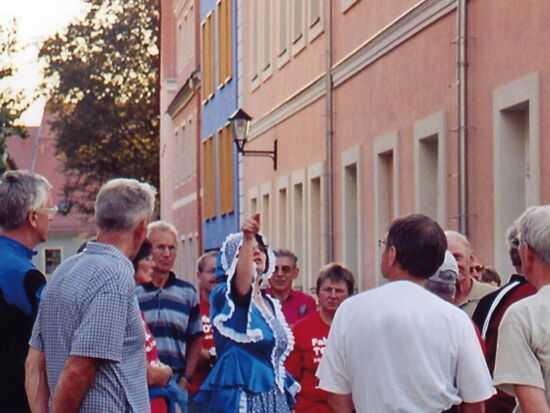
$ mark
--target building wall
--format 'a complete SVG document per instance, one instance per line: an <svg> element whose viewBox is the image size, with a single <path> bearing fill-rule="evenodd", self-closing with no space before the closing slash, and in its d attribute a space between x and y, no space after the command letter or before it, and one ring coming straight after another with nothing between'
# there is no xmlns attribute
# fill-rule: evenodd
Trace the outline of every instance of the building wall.
<svg viewBox="0 0 550 413"><path fill-rule="evenodd" d="M201 142L203 172L203 249L208 250L220 248L228 233L239 231L238 173L236 151L232 144L227 145L229 135L221 136L228 133L228 119L237 109L238 84L237 61L237 0L211 1L202 0L200 8L202 65L201 66L201 76L203 81L201 131ZM224 39L230 39L230 50L226 56L227 60L222 57L222 50L226 50L220 42ZM211 38L205 44L204 29L206 24L212 24ZM229 64L230 76L221 79L220 66ZM228 19L226 23L220 23L222 5L227 7ZM206 50L212 51L211 61L205 62ZM209 78L213 81L211 93L206 85ZM205 145L210 145L212 152L204 153ZM226 32L226 36L220 35ZM206 143L210 139L211 144Z"/></svg>
<svg viewBox="0 0 550 413"><path fill-rule="evenodd" d="M163 197L163 214L178 222L187 222L183 237L204 231L203 249L219 248L227 233L238 230L239 215L262 212L262 228L272 245L296 250L302 272L296 287L310 291L320 266L330 259L348 264L355 272L362 290L383 283L379 270L380 251L377 245L394 217L413 212L427 213L445 228L457 229L459 220L466 219L468 234L480 262L496 266L505 280L511 271L503 242L506 227L527 205L549 201L546 158L550 143L544 134L548 127L548 57L543 51L550 7L536 0L522 1L521 8L511 0L494 3L471 0L467 3L467 85L466 163L467 201L463 217L458 204L459 190L457 84L458 51L457 0L400 0L373 3L365 0L231 1L231 77L226 82L219 82L220 50L219 0L202 0L196 8L198 26L195 41L202 54L201 83L209 78L204 68L211 67L212 91L200 95L197 179L201 180L200 204L190 206L191 182L176 186L171 177L176 160L163 163L162 186L175 188ZM269 158L231 155L234 207L231 213L222 214L223 188L228 183L219 176L228 148L220 144L220 132L227 124L227 118L240 106L254 118L247 150L271 150L278 143L277 170ZM162 139L172 136L195 111L184 108L162 127ZM165 75L163 93L165 108L182 87L185 76ZM204 23L212 15L211 62L205 65ZM173 147L163 145L163 156L174 156ZM193 214L201 215L201 225L187 220ZM181 72L191 73L189 66L182 65ZM212 151L210 159L204 154L205 147ZM204 213L205 205L215 212Z"/></svg>
<svg viewBox="0 0 550 413"><path fill-rule="evenodd" d="M271 149L275 138L278 143L278 169L274 171L270 159L245 157L243 161L244 214L261 211L263 226L273 245L299 249L303 278L296 283L305 290L312 288L317 270L330 256L351 266L358 276L360 290L384 282L379 272L379 251L377 243L394 217L414 212L423 212L438 220L443 228L457 229L459 220L466 218L469 238L482 263L496 266L505 280L511 273L503 238L506 228L526 206L548 201L549 194L544 157L550 144L543 133L547 128L548 56L541 52L545 39L544 23L549 18L550 6L531 0L520 6L510 0L489 6L478 0L467 1L467 125L467 201L465 215L461 217L458 202L459 189L457 83L458 51L457 0L375 2L344 0L324 4L321 25L313 32L308 24L313 1L303 2L303 38L292 43L293 2L271 2L243 3L243 108L254 117L249 149ZM333 133L331 159L327 147L331 112ZM333 225L328 217L329 199L333 199ZM329 57L332 89L326 89ZM282 18L288 12L286 27ZM266 6L271 20L266 21Z"/></svg>
<svg viewBox="0 0 550 413"><path fill-rule="evenodd" d="M200 6L198 1L189 0L162 1L161 40L161 101L160 105L161 123L161 173L161 219L173 223L178 231L178 248L175 271L181 277L194 282L195 263L202 250L200 224L200 165L198 161L200 147L199 143L201 114L200 99L200 78L196 75L200 62L198 50L199 23L198 19Z"/></svg>

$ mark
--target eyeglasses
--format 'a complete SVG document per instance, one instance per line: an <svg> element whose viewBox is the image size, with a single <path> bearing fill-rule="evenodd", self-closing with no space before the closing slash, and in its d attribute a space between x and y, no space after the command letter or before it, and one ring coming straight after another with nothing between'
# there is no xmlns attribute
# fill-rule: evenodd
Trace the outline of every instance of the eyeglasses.
<svg viewBox="0 0 550 413"><path fill-rule="evenodd" d="M285 274L288 274L293 271L294 268L292 266L286 265L282 265L284 266L275 266L275 268L274 272L276 273L280 271L281 272Z"/></svg>
<svg viewBox="0 0 550 413"><path fill-rule="evenodd" d="M208 274L214 274L216 273L216 269L214 268L206 270L203 271L203 270L198 271L201 273Z"/></svg>
<svg viewBox="0 0 550 413"><path fill-rule="evenodd" d="M163 252L166 250L167 250L171 253L177 252L176 251L176 247L172 245L165 245L161 244L156 246L155 245L154 249L159 252Z"/></svg>
<svg viewBox="0 0 550 413"><path fill-rule="evenodd" d="M382 239L379 239L378 242L378 246L381 248L385 248L388 244L386 243L388 242Z"/></svg>
<svg viewBox="0 0 550 413"><path fill-rule="evenodd" d="M37 212L40 211L46 212L49 218L53 218L56 214L58 211L58 207L56 206L52 206L54 207L46 207L38 209Z"/></svg>
<svg viewBox="0 0 550 413"><path fill-rule="evenodd" d="M484 265L479 264L470 267L470 273L477 272L479 273L483 271L484 269Z"/></svg>

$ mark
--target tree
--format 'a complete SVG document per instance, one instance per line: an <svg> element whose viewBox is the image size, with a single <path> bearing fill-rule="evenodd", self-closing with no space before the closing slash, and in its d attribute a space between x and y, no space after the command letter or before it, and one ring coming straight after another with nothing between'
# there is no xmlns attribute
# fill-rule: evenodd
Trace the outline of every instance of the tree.
<svg viewBox="0 0 550 413"><path fill-rule="evenodd" d="M43 90L49 97L46 110L51 118L51 127L57 137L56 150L61 156L67 179L65 194L70 204L76 204L82 212L92 212L92 201L99 186L108 179L116 177L128 177L146 181L158 187L159 181L159 144L158 83L159 51L157 46L158 38L158 12L155 0L89 0L89 9L85 18L69 25L66 30L51 37L42 44L39 56L45 63Z"/></svg>
<svg viewBox="0 0 550 413"><path fill-rule="evenodd" d="M0 174L4 172L7 168L6 138L16 135L22 138L27 137L27 133L26 128L18 123L20 117L28 105L25 100L24 94L22 90L14 91L10 86L5 84L12 78L16 71L13 61L13 56L17 51L17 46L16 23L14 19L11 24L4 26L0 24L0 81L3 85L0 89Z"/></svg>

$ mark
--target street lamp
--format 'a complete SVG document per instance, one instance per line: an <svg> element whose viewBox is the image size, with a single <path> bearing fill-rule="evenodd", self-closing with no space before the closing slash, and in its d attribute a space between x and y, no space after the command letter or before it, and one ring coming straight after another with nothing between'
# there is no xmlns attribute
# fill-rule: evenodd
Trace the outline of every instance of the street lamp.
<svg viewBox="0 0 550 413"><path fill-rule="evenodd" d="M270 157L273 161L274 170L277 170L277 139L274 140L274 148L272 151L264 150L244 150L248 140L248 136L250 128L250 124L252 119L243 109L238 109L235 113L228 118L231 124L233 133L233 139L237 148L237 151L244 156L257 156Z"/></svg>

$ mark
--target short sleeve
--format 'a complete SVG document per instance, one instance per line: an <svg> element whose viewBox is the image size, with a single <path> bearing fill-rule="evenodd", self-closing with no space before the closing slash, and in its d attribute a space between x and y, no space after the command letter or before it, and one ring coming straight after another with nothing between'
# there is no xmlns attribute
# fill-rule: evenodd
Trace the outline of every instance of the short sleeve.
<svg viewBox="0 0 550 413"><path fill-rule="evenodd" d="M545 388L544 380L539 362L530 345L531 338L528 332L528 327L520 319L518 312L520 308L513 306L508 310L503 319L499 328L494 376L494 384L507 393L514 395L513 384L527 385L543 389Z"/></svg>
<svg viewBox="0 0 550 413"><path fill-rule="evenodd" d="M80 356L110 360L117 362L122 361L122 354L130 302L127 295L108 291L110 292L100 292L94 296L82 317L82 320L74 335L70 351L70 356Z"/></svg>
<svg viewBox="0 0 550 413"><path fill-rule="evenodd" d="M463 328L462 341L459 350L457 364L456 383L460 396L464 402L471 403L479 402L490 398L495 392L492 383L491 378L473 322L464 314L460 313L463 318L462 322Z"/></svg>
<svg viewBox="0 0 550 413"><path fill-rule="evenodd" d="M258 328L251 328L251 314L252 308L250 295L244 300L235 300L229 289L230 279L226 282L218 285L213 291L211 295L211 314L212 324L218 331L222 335L237 342L244 343L256 342L264 337L262 331Z"/></svg>
<svg viewBox="0 0 550 413"><path fill-rule="evenodd" d="M341 394L350 394L352 390L347 371L347 361L344 334L346 330L344 323L345 315L345 308L340 306L340 311L337 312L331 326L330 332L327 340L327 344L320 362L316 375L320 379L319 388L332 393Z"/></svg>
<svg viewBox="0 0 550 413"><path fill-rule="evenodd" d="M31 337L29 341L29 345L33 348L37 350L43 351L44 349L44 345L42 336L41 331L40 313L40 309L39 308L38 314L35 320L32 331Z"/></svg>

